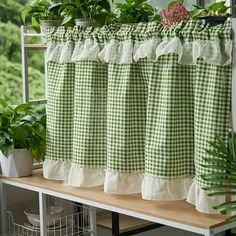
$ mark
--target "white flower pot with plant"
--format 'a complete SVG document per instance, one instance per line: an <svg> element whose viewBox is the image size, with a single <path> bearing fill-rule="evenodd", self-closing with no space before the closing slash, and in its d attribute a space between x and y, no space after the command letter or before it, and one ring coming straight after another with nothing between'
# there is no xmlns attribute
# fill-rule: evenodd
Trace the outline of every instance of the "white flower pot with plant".
<svg viewBox="0 0 236 236"><path fill-rule="evenodd" d="M46 0L34 0L36 1L32 1L32 3L23 10L21 15L23 23L26 25L28 17L31 21L31 23L36 32L40 33L41 31L43 43L44 42L46 41L46 37L44 36L46 33L47 27L57 27L61 26L62 22L63 21L61 16L59 10L62 4L62 1L58 0L50 0L52 1Z"/></svg>
<svg viewBox="0 0 236 236"><path fill-rule="evenodd" d="M101 1L93 0L69 0L63 2L59 10L59 11L64 19L62 25L75 24L82 27L88 27L92 26L95 27L101 25L103 25L107 23L108 19L111 15L111 6L109 0L99 0Z"/></svg>
<svg viewBox="0 0 236 236"><path fill-rule="evenodd" d="M1 101L0 104L0 160L2 172L3 175L9 177L16 177L29 176L32 174L32 170L33 158L37 160L43 160L44 158L46 139L46 115L41 115L33 114L32 107L27 104L22 104L13 108L5 103L6 102Z"/></svg>
<svg viewBox="0 0 236 236"><path fill-rule="evenodd" d="M10 177L19 177L28 176L32 175L32 171L33 159L32 155L28 150L24 149L15 149L6 157L0 150L0 160L2 171L3 176Z"/></svg>

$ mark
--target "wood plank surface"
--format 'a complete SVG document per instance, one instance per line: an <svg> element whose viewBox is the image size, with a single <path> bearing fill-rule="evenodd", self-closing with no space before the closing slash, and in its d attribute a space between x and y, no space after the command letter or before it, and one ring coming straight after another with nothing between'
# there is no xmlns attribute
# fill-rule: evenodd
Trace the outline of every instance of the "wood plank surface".
<svg viewBox="0 0 236 236"><path fill-rule="evenodd" d="M119 214L119 223L120 233L126 232L132 230L141 228L152 224L154 223L144 220L133 217L128 216L121 214ZM104 212L98 212L97 215L97 225L104 228L111 230L112 228L111 212L107 211L102 211Z"/></svg>
<svg viewBox="0 0 236 236"><path fill-rule="evenodd" d="M47 49L47 45L45 44L25 44L24 47L28 49L35 50L46 50Z"/></svg>
<svg viewBox="0 0 236 236"><path fill-rule="evenodd" d="M180 223L186 224L192 226L199 227L205 229L212 229L217 227L226 223L225 221L225 217L217 214L206 214L198 212L193 205L190 204L183 200L179 201L153 201L143 200L140 194L124 195L117 195L104 193L102 186L98 187L86 188L79 188L66 185L62 181L48 180L42 177L42 170L35 170L33 176L29 177L17 178L11 178L1 177L4 179L18 183L24 184L49 190L92 201L108 205L115 207L132 211L155 217Z"/></svg>

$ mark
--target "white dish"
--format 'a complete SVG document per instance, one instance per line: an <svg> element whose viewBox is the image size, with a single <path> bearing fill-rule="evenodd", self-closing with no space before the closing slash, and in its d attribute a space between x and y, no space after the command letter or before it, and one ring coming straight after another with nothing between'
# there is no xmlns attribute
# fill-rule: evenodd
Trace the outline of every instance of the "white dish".
<svg viewBox="0 0 236 236"><path fill-rule="evenodd" d="M58 225L59 222L60 224L60 219L58 219L62 216L64 208L60 206L49 206L47 210L46 218L47 226L48 227L56 225ZM24 210L24 212L30 224L34 227L40 227L40 222L39 209L34 207L32 208L28 208Z"/></svg>

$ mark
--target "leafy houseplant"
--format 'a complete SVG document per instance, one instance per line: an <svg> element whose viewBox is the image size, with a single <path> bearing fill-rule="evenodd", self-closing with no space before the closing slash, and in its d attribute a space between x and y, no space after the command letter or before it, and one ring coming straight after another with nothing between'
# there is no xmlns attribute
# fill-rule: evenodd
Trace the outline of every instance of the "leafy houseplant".
<svg viewBox="0 0 236 236"><path fill-rule="evenodd" d="M6 168L7 175L11 176L10 170L12 170L12 168L16 168L13 175L20 176L25 175L25 173L20 173L17 169L17 164L19 164L21 169L22 169L22 165L28 165L25 163L18 163L21 161L16 158L23 158L24 161L29 160L28 166L31 166L31 171L32 173L32 158L39 160L44 160L46 137L46 115L41 115L33 114L31 106L27 104L22 104L13 108L5 103L6 102L0 101L0 149L1 153L0 157L3 171L3 173ZM23 168L26 172L26 173L30 173L30 170L26 170ZM8 164L14 166L7 166Z"/></svg>
<svg viewBox="0 0 236 236"><path fill-rule="evenodd" d="M126 0L126 2L124 3L118 3L116 4L117 12L117 19L114 19L116 22L124 24L129 24L143 22L148 22L153 20L160 21L160 16L157 10L145 0Z"/></svg>
<svg viewBox="0 0 236 236"><path fill-rule="evenodd" d="M231 14L227 12L233 6L228 6L226 5L226 1L221 1L219 2L215 2L205 7L196 5L193 5L195 9L192 12L192 18L195 19L203 19L205 22L210 24L211 25L215 25L224 23Z"/></svg>
<svg viewBox="0 0 236 236"><path fill-rule="evenodd" d="M209 168L213 168L214 172L210 174L201 176L204 180L211 184L211 187L204 188L208 193L209 196L236 196L236 133L230 133L226 140L218 136L214 141L208 143L212 146L211 150L206 150L206 152L212 156L205 159L205 160L208 163L202 167ZM236 208L236 200L233 201L227 201L226 202L214 207L215 209L219 211L223 214L235 212ZM229 221L236 221L236 215L235 215L228 218Z"/></svg>
<svg viewBox="0 0 236 236"><path fill-rule="evenodd" d="M25 24L27 20L27 18L31 18L31 23L36 32L40 32L40 25L44 25L45 27L50 26L60 26L62 22L61 17L59 13L59 9L62 3L61 0L33 0L29 6L28 6L23 10L21 15L23 23Z"/></svg>
<svg viewBox="0 0 236 236"><path fill-rule="evenodd" d="M109 0L64 0L59 10L61 15L64 19L62 24L64 25L72 23L73 23L74 19L76 24L83 26L93 26L97 24L102 25L107 22L106 21L106 17L110 15L111 7Z"/></svg>

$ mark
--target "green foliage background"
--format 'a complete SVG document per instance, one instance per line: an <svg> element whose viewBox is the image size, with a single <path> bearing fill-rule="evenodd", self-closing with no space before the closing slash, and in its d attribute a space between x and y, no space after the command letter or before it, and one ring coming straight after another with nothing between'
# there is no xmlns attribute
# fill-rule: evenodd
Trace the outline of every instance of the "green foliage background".
<svg viewBox="0 0 236 236"><path fill-rule="evenodd" d="M0 99L4 99L11 104L18 104L22 103L22 83L21 68L22 64L21 59L21 50L20 27L22 23L20 16L23 7L27 4L28 0L1 0L0 3ZM30 92L30 98L35 99L44 98L44 62L43 53L35 52L29 53L29 70Z"/></svg>

